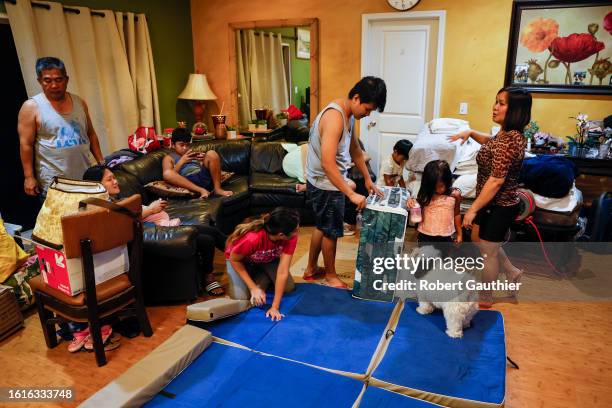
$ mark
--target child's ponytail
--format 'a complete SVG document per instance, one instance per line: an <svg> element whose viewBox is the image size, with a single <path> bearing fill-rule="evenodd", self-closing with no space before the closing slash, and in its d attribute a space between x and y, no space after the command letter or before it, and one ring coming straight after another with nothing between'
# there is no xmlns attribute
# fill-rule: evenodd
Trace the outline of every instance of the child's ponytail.
<svg viewBox="0 0 612 408"><path fill-rule="evenodd" d="M230 245L235 241L239 239L249 232L264 229L271 234L277 234L282 233L288 236L299 226L300 221L300 217L297 211L281 207L278 207L268 214L263 214L258 218L238 225L232 234L228 238L226 242L226 246Z"/></svg>

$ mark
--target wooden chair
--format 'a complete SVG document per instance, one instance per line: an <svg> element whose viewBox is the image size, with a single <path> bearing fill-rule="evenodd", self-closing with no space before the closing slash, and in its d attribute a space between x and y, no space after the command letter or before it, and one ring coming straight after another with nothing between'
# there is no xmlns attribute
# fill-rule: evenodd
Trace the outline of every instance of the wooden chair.
<svg viewBox="0 0 612 408"><path fill-rule="evenodd" d="M142 245L141 200L139 195L134 195L115 204L96 199L85 200L88 205L86 210L61 218L65 254L68 259L81 257L84 280L84 292L74 296L69 296L45 284L41 275L29 281L35 295L39 315L47 346L52 349L58 345L55 325L65 319L77 322L88 322L92 336L97 364L101 366L107 364L101 332L101 319L117 312L133 304L143 333L147 338L153 334L144 305L141 287ZM129 271L96 286L95 281L93 254L101 252L124 245L131 242L129 257Z"/></svg>

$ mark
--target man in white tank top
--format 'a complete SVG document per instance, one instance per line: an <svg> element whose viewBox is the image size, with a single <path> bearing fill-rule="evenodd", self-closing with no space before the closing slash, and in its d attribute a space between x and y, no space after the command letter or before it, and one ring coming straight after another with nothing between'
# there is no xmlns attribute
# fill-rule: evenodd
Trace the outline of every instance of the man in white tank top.
<svg viewBox="0 0 612 408"><path fill-rule="evenodd" d="M18 116L18 130L20 141L20 153L24 174L24 189L27 195L41 194L43 199L46 195L46 191L55 176L62 176L75 179L81 179L84 172L90 166L89 151L100 165L104 159L102 155L98 138L92 124L85 102L76 95L67 92L68 78L64 64L59 58L45 57L37 59L36 68L38 79L43 91L24 102Z"/></svg>
<svg viewBox="0 0 612 408"><path fill-rule="evenodd" d="M336 244L338 238L343 236L343 226L345 197L355 204L358 211L365 207L366 197L353 191L347 181L347 171L352 160L359 171L363 174L366 188L370 193L380 193L370 177L357 137L353 132L354 120L366 117L374 110L383 111L386 103L386 85L382 79L373 77L364 77L352 88L347 97L334 100L319 113L312 125L309 138L306 170L307 188L307 196L315 214L316 226L311 238L308 265L304 273L304 280L311 280L325 277L326 283L331 287L346 288L345 284L338 278L335 268ZM323 251L324 269L317 266L318 256Z"/></svg>

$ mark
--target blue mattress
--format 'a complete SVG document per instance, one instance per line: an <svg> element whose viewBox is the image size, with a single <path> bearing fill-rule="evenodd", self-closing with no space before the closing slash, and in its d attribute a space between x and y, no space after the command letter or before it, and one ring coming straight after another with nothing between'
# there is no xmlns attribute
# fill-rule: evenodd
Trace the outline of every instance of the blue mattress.
<svg viewBox="0 0 612 408"><path fill-rule="evenodd" d="M395 305L391 303L359 300L352 298L350 291L332 288L315 284L298 284L294 292L283 297L281 310L286 316L282 321L273 323L265 317L265 309L252 309L243 314L206 325L197 325L211 331L214 336L240 344L255 350L290 359L331 369L364 374L380 340Z"/></svg>
<svg viewBox="0 0 612 408"><path fill-rule="evenodd" d="M363 396L360 404L360 408L400 408L404 407L409 408L438 408L440 405L435 404L413 398L375 387L370 386L366 390Z"/></svg>
<svg viewBox="0 0 612 408"><path fill-rule="evenodd" d="M282 322L273 322L268 318L264 317L266 312L272 303L273 295L267 293L267 304L262 307L254 307L240 314L212 322L208 322L188 321L191 324L209 331L216 337L239 344L248 348L255 348L259 343L273 327ZM299 299L303 296L305 291L302 287L307 285L296 285L296 290L283 296L281 307L281 313L288 315Z"/></svg>
<svg viewBox="0 0 612 408"><path fill-rule="evenodd" d="M505 389L506 355L503 319L501 313L494 311L481 311L474 316L471 328L465 330L462 339L449 338L445 333L445 320L440 310L430 315L422 316L416 312L417 303L407 302L400 318L396 331L380 364L372 374L375 379L408 388L446 396L496 404L500 404L504 401Z"/></svg>
<svg viewBox="0 0 612 408"><path fill-rule="evenodd" d="M282 407L350 407L359 395L363 385L360 381L296 363L221 344L213 343L189 366L163 390L175 395L174 399L160 394L145 405L149 407Z"/></svg>

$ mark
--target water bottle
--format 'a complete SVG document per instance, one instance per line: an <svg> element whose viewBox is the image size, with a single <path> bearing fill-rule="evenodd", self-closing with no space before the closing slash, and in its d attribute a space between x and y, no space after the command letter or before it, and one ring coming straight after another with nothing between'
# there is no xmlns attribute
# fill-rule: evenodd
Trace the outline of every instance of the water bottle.
<svg viewBox="0 0 612 408"><path fill-rule="evenodd" d="M422 222L422 214L420 205L416 201L414 205L410 210L410 223L414 225L418 223Z"/></svg>

